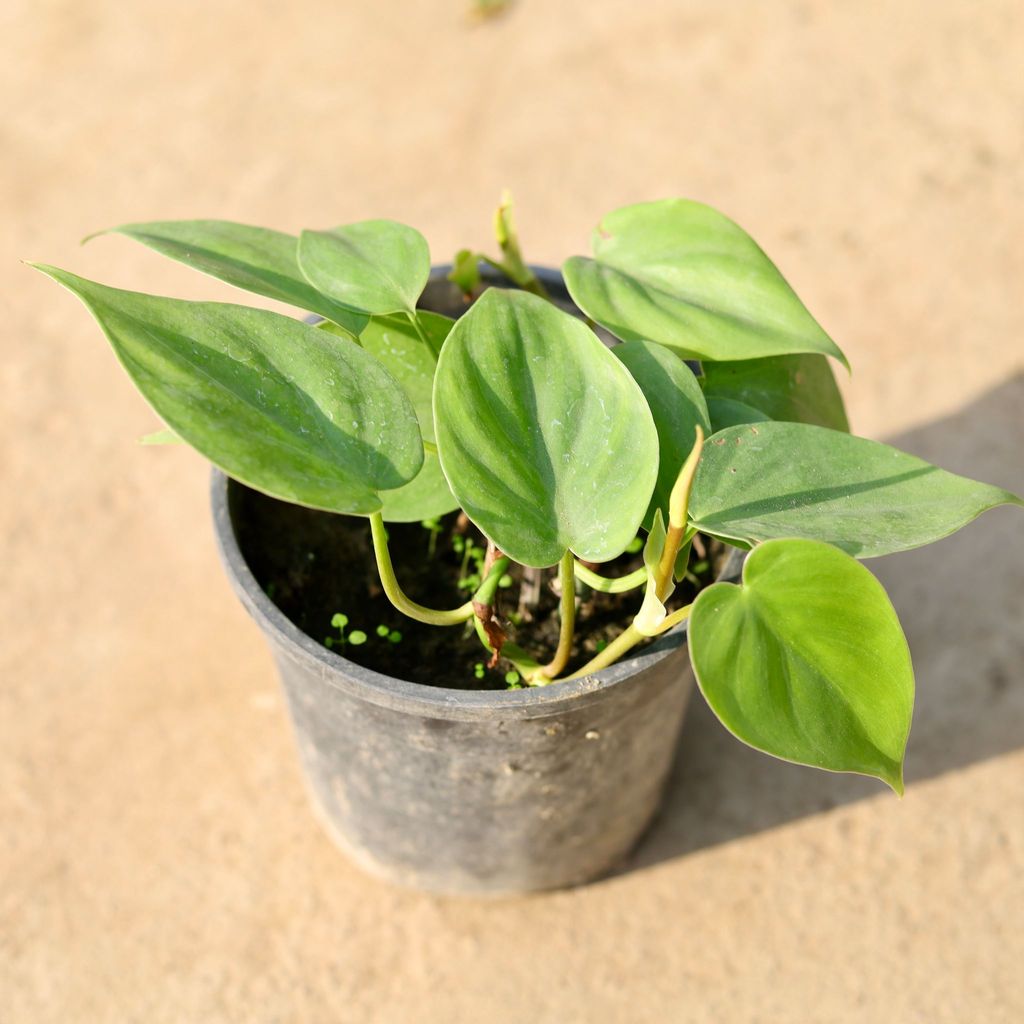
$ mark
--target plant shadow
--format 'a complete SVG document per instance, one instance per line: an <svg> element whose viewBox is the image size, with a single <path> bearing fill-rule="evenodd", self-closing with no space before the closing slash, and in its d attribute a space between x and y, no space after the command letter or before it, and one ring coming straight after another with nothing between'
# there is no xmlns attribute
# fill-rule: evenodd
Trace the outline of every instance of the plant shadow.
<svg viewBox="0 0 1024 1024"><path fill-rule="evenodd" d="M906 762L907 796L912 799L914 784L1024 746L1024 692L1020 668L1024 661L1024 561L1021 540L1024 524L1020 508L1004 507L990 511L959 533L932 546L866 563L885 585L902 620L913 653L917 682L916 706ZM748 748L725 732L696 691L683 730L662 813L622 871L628 873L868 797L884 797L888 792L882 784L859 776L826 773L781 762ZM956 472L1024 493L1023 431L1024 375L1023 371L953 415L888 439L890 444Z"/></svg>

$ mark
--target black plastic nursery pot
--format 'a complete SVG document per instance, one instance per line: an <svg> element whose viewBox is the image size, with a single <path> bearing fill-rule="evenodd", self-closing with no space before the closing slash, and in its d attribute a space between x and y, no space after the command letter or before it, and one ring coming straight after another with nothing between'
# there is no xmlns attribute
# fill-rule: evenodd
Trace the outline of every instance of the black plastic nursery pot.
<svg viewBox="0 0 1024 1024"><path fill-rule="evenodd" d="M398 679L349 661L305 634L274 605L256 579L238 543L239 516L244 514L245 487L214 471L211 499L218 543L231 584L267 638L278 667L314 809L337 844L366 870L400 884L431 891L470 894L509 894L577 885L605 874L624 861L656 814L672 762L686 705L693 686L684 624L629 659L588 677L538 688L502 691L446 689ZM436 271L430 308L443 310L458 298ZM568 302L557 273L547 272L545 282L558 299Z"/></svg>

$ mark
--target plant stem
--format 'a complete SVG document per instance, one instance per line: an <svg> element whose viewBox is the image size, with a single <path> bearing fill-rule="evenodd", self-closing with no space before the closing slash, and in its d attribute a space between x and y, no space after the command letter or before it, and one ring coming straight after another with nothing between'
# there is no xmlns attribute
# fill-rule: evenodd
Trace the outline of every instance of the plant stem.
<svg viewBox="0 0 1024 1024"><path fill-rule="evenodd" d="M597 573L577 561L574 566L576 574L582 582L593 589L601 592L614 594L627 592L641 586L646 582L647 576L646 567L642 567L627 575L616 578L608 578Z"/></svg>
<svg viewBox="0 0 1024 1024"><path fill-rule="evenodd" d="M475 603L487 606L493 605L500 580L507 570L511 561L509 557L502 554L495 553L493 545L489 543L488 550L488 556L490 560L490 565L486 570L483 581L473 597Z"/></svg>
<svg viewBox="0 0 1024 1024"><path fill-rule="evenodd" d="M430 344L415 312L406 310L405 315L413 327L420 341L429 348L431 348Z"/></svg>
<svg viewBox="0 0 1024 1024"><path fill-rule="evenodd" d="M544 286L527 265L522 255L513 215L513 201L509 191L505 190L494 216L494 224L495 236L504 258L500 263L484 257L485 262L499 270L520 287L537 295L542 298L550 300L550 296Z"/></svg>
<svg viewBox="0 0 1024 1024"><path fill-rule="evenodd" d="M695 427L696 441L681 469L671 492L669 504L669 523L665 541L655 575L657 598L663 601L669 595L678 552L686 537L686 527L689 499L700 458L704 439L703 430L699 424Z"/></svg>
<svg viewBox="0 0 1024 1024"><path fill-rule="evenodd" d="M535 673L540 667L535 659L531 658L528 653L513 643L507 642L502 647L501 656L513 664L524 680L528 681L530 676ZM493 654L493 648L490 643L482 622L474 616L474 624L478 637L487 651Z"/></svg>
<svg viewBox="0 0 1024 1024"><path fill-rule="evenodd" d="M671 524L668 529L660 560L656 570L657 590L657 596L659 600L664 601L668 595L668 591L673 578L677 555L683 541L684 530Z"/></svg>
<svg viewBox="0 0 1024 1024"><path fill-rule="evenodd" d="M564 679L568 680L576 679L594 673L611 665L646 637L632 624L582 668ZM676 610L668 615L658 628L658 636L687 619L692 611L692 604Z"/></svg>
<svg viewBox="0 0 1024 1024"><path fill-rule="evenodd" d="M480 260L500 273L519 287L549 301L553 301L544 285L529 268L526 264L522 263L517 267L507 261L499 261L480 253Z"/></svg>
<svg viewBox="0 0 1024 1024"><path fill-rule="evenodd" d="M417 621L440 626L456 625L464 622L473 617L473 602L469 601L458 608L450 610L439 610L427 608L411 600L401 589L395 576L388 547L387 534L382 514L378 511L370 514L371 533L378 570L385 594L398 611Z"/></svg>
<svg viewBox="0 0 1024 1024"><path fill-rule="evenodd" d="M612 664L645 638L632 624L610 643L589 662L576 672L565 678L571 680L592 674Z"/></svg>
<svg viewBox="0 0 1024 1024"><path fill-rule="evenodd" d="M559 581L561 590L560 609L560 634L558 647L551 661L540 669L530 681L539 684L554 679L566 666L572 649L575 621L575 587L574 574L575 560L571 551L566 551L559 564Z"/></svg>

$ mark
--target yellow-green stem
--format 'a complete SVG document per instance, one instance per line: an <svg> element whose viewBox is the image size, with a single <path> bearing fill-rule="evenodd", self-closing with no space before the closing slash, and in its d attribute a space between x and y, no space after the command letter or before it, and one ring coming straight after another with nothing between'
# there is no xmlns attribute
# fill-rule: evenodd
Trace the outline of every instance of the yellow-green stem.
<svg viewBox="0 0 1024 1024"><path fill-rule="evenodd" d="M666 600L673 577L678 553L683 542L685 530L681 527L670 525L667 532L665 542L656 572L657 590L657 596L660 601Z"/></svg>
<svg viewBox="0 0 1024 1024"><path fill-rule="evenodd" d="M566 677L567 680L577 679L594 673L612 664L645 638L632 624L612 641L589 662L576 672Z"/></svg>
<svg viewBox="0 0 1024 1024"><path fill-rule="evenodd" d="M628 628L579 670L564 679L571 680L593 674L613 664L642 640L648 638L631 624ZM658 634L664 633L689 617L692 608L691 604L677 610L668 615L658 629Z"/></svg>
<svg viewBox="0 0 1024 1024"><path fill-rule="evenodd" d="M428 624L443 626L461 624L474 616L472 600L457 608L450 610L435 610L418 604L407 597L400 587L394 572L388 547L387 533L382 514L377 512L370 514L371 533L378 570L385 594L397 610L409 617Z"/></svg>
<svg viewBox="0 0 1024 1024"><path fill-rule="evenodd" d="M689 500L702 450L705 434L698 423L695 427L696 441L679 473L670 495L669 506L669 522L665 541L655 575L656 593L659 600L664 600L670 592L678 552L685 539Z"/></svg>
<svg viewBox="0 0 1024 1024"><path fill-rule="evenodd" d="M529 677L539 669L538 663L525 651L513 643L507 641L502 647L501 656L513 664L523 679L529 681ZM493 649L480 620L474 616L474 626L478 637L484 647L488 652L493 654ZM541 682L547 683L546 679Z"/></svg>
<svg viewBox="0 0 1024 1024"><path fill-rule="evenodd" d="M595 590L606 593L623 593L641 586L646 582L647 576L646 567L642 567L627 575L616 578L611 578L600 575L577 561L575 565L575 573L583 583Z"/></svg>
<svg viewBox="0 0 1024 1024"><path fill-rule="evenodd" d="M564 670L571 653L574 635L575 615L575 595L574 572L575 560L571 551L566 551L559 564L559 581L561 590L560 609L560 634L558 647L553 658L536 673L537 678L530 680L539 683L553 679Z"/></svg>

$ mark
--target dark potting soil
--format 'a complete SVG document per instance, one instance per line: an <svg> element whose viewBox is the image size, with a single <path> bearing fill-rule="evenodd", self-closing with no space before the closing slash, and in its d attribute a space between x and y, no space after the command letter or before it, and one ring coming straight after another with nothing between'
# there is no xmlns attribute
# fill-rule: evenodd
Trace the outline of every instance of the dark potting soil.
<svg viewBox="0 0 1024 1024"><path fill-rule="evenodd" d="M368 520L305 509L237 486L234 515L240 548L261 587L278 608L304 633L353 661L394 677L429 685L462 689L505 689L512 665L502 658L494 669L486 668L488 657L471 624L440 628L418 623L397 612L384 595L375 566ZM440 519L434 532L419 524L388 524L389 541L395 572L404 591L417 603L440 609L457 607L472 597L472 587L458 585L473 571L472 559L464 566L467 542L483 549L484 538L465 518L453 513ZM559 631L558 598L551 585L557 570L542 570L539 600L534 608L518 607L523 567L512 565L510 585L499 590L497 610L508 631L508 637L543 664L557 648ZM577 634L569 672L581 666L628 625L643 599L642 588L618 595L600 593L578 584ZM698 573L702 587L712 580L724 554L719 546L704 539L709 548ZM610 577L624 575L643 564L637 552L601 566L599 572ZM691 601L697 588L687 580L678 585L671 607ZM345 640L331 621L339 613L346 617ZM366 641L356 644L347 638L363 633Z"/></svg>

